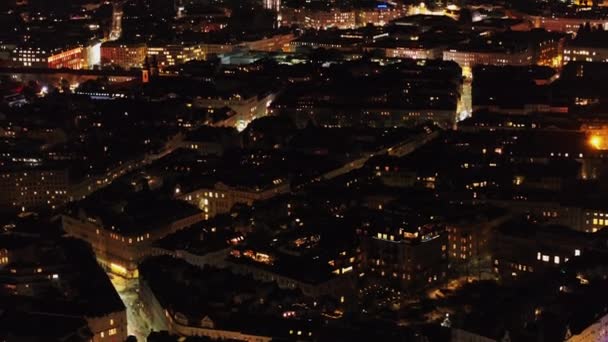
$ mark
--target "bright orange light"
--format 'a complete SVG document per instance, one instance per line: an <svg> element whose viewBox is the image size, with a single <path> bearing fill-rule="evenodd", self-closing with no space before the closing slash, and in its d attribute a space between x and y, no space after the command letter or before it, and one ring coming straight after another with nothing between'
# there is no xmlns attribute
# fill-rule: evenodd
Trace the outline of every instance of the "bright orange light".
<svg viewBox="0 0 608 342"><path fill-rule="evenodd" d="M603 139L601 136L597 135L594 135L589 138L589 143L593 148L597 149L601 149L603 144Z"/></svg>

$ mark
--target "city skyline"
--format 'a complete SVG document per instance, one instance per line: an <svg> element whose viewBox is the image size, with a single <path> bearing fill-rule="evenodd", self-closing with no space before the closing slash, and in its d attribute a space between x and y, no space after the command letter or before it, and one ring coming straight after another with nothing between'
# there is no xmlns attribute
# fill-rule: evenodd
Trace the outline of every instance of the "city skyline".
<svg viewBox="0 0 608 342"><path fill-rule="evenodd" d="M608 342L608 189L608 90L603 84L608 75L608 4L601 1L525 1L227 0L7 0L0 3L0 341L174 342L229 341Z"/></svg>

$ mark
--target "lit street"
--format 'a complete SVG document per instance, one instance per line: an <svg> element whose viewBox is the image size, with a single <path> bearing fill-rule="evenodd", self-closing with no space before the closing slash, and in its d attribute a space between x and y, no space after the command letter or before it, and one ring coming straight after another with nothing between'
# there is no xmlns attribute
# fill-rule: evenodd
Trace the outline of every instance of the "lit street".
<svg viewBox="0 0 608 342"><path fill-rule="evenodd" d="M143 305L139 299L138 286L138 279L127 279L109 274L111 281L127 309L128 334L136 336L139 341L145 341L151 329L151 325L143 307Z"/></svg>

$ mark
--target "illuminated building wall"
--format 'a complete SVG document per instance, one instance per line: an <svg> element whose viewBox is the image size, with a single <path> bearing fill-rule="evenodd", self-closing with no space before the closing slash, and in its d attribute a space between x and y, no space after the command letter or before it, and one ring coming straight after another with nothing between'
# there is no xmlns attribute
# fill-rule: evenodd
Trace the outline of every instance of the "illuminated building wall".
<svg viewBox="0 0 608 342"><path fill-rule="evenodd" d="M554 68L561 68L564 58L564 38L559 39L550 39L545 41L541 41L539 45L533 48L534 54L533 59L534 59L533 63L538 65L551 67Z"/></svg>
<svg viewBox="0 0 608 342"><path fill-rule="evenodd" d="M235 204L244 204L250 206L256 201L260 201L269 199L277 195L289 192L290 188L289 183L281 179L277 179L272 186L267 187L263 189L257 188L232 187L222 183L217 183L213 189L200 189L183 194L178 195L177 198L185 201L196 206L204 212L205 219L211 218L217 215L229 212Z"/></svg>
<svg viewBox="0 0 608 342"><path fill-rule="evenodd" d="M285 26L289 27L293 25L297 25L305 28L322 29L332 28L333 27L341 29L352 29L357 27L357 15L355 11L342 11L338 9L332 9L328 11L314 11L301 8L285 8L281 10L281 26Z"/></svg>
<svg viewBox="0 0 608 342"><path fill-rule="evenodd" d="M111 273L128 278L138 278L138 272L137 265L141 260L152 252L152 243L166 236L203 220L205 216L198 214L177 219L171 223L159 229L143 232L137 235L130 235L121 233L113 226L108 227L98 218L88 217L82 212L76 216L62 215L62 222L64 230L70 235L86 241L90 243L99 262Z"/></svg>
<svg viewBox="0 0 608 342"><path fill-rule="evenodd" d="M583 231L590 232L594 233L608 226L608 209L604 210L585 210L584 217L584 224Z"/></svg>
<svg viewBox="0 0 608 342"><path fill-rule="evenodd" d="M371 24L377 26L382 26L386 25L393 20L403 17L407 14L408 8L405 6L385 6L382 4L377 7L370 9L363 9L356 12L356 23L358 27L367 26L365 25Z"/></svg>
<svg viewBox="0 0 608 342"><path fill-rule="evenodd" d="M448 258L452 268L462 276L473 277L480 277L482 272L490 268L489 262L483 260L489 260L491 253L491 244L490 244L492 233L496 227L503 223L510 218L509 214L492 219L483 219L478 221L468 222L462 222L448 225L446 228L448 235Z"/></svg>
<svg viewBox="0 0 608 342"><path fill-rule="evenodd" d="M531 21L535 28L543 28L550 31L576 34L581 25L588 23L593 27L598 26L602 26L605 30L608 29L608 19L592 19L581 17L583 18L571 18L551 16L550 17L532 16L528 16L527 19Z"/></svg>
<svg viewBox="0 0 608 342"><path fill-rule="evenodd" d="M154 46L148 47L147 55L151 62L155 59L159 68L182 64L192 60L201 60L205 58L205 55L200 45L182 46L184 45L167 45L163 46Z"/></svg>
<svg viewBox="0 0 608 342"><path fill-rule="evenodd" d="M194 99L193 104L195 108L219 108L228 107L233 110L236 114L234 117L247 122L260 117L267 115L267 108L269 104L273 102L276 95L273 93L261 98L255 95L248 97L241 96L240 94L234 94L228 97L224 97L204 98L198 97Z"/></svg>
<svg viewBox="0 0 608 342"><path fill-rule="evenodd" d="M241 45L249 49L255 51L265 51L270 52L277 51L281 51L291 43L296 37L291 33L288 34L278 34L271 37L259 39L254 41L244 42Z"/></svg>
<svg viewBox="0 0 608 342"><path fill-rule="evenodd" d="M0 249L0 268L9 263L9 252L8 250L3 248L4 249Z"/></svg>
<svg viewBox="0 0 608 342"><path fill-rule="evenodd" d="M104 65L112 64L117 65L125 69L136 68L140 68L143 66L147 53L147 49L146 45L142 44L129 45L123 44L105 44L101 46L101 63Z"/></svg>
<svg viewBox="0 0 608 342"><path fill-rule="evenodd" d="M449 257L451 261L460 262L465 262L472 259L474 254L477 255L479 252L478 238L475 238L475 232L474 230L459 226L454 226L450 227L447 227L449 247Z"/></svg>
<svg viewBox="0 0 608 342"><path fill-rule="evenodd" d="M598 208L585 208L581 206L569 205L562 205L556 202L528 201L491 201L495 204L506 207L511 210L518 213L528 213L542 219L548 223L553 224L567 226L577 231L589 233L594 233L608 225L608 206L603 204L598 204Z"/></svg>
<svg viewBox="0 0 608 342"><path fill-rule="evenodd" d="M234 51L234 46L231 44L213 44L203 43L205 44L201 44L201 50L203 54L203 58L206 58L208 55L213 54L217 54L228 53Z"/></svg>
<svg viewBox="0 0 608 342"><path fill-rule="evenodd" d="M307 28L320 29L336 28L343 29L351 29L372 24L376 26L383 26L387 24L392 20L405 16L407 13L407 7L399 5L395 6L386 6L380 5L375 8L366 8L360 9L344 10L333 8L327 11L311 10L300 8L282 8L280 14L281 26L288 26L296 25Z"/></svg>
<svg viewBox="0 0 608 342"><path fill-rule="evenodd" d="M127 317L126 310L114 312L98 317L85 317L90 330L94 335L92 340L93 342L114 341L123 341L128 337L127 326Z"/></svg>
<svg viewBox="0 0 608 342"><path fill-rule="evenodd" d="M64 68L73 69L83 69L87 67L85 58L86 50L82 47L78 47L70 49L60 51L51 54L48 58L48 68L55 69L60 69Z"/></svg>
<svg viewBox="0 0 608 342"><path fill-rule="evenodd" d="M222 329L214 329L213 325L208 326L189 324L188 320L179 313L172 313L167 310L165 310L166 323L170 333L182 336L205 336L213 340L224 340L247 341L269 342L275 340L270 336L248 334L238 331L234 331ZM206 318L210 321L209 317Z"/></svg>
<svg viewBox="0 0 608 342"><path fill-rule="evenodd" d="M89 69L96 65L100 65L101 61L101 43L97 43L89 45L85 49L85 55L86 65Z"/></svg>
<svg viewBox="0 0 608 342"><path fill-rule="evenodd" d="M576 46L572 45L564 49L564 64L571 61L598 62L608 62L608 48L589 47L581 46Z"/></svg>
<svg viewBox="0 0 608 342"><path fill-rule="evenodd" d="M35 169L26 171L0 172L0 207L13 208L17 210L26 211L43 207L53 209L66 202L68 198L69 180L67 170L38 170Z"/></svg>
<svg viewBox="0 0 608 342"><path fill-rule="evenodd" d="M48 64L48 58L51 52L47 49L35 48L16 48L12 53L12 66L19 67L47 68Z"/></svg>
<svg viewBox="0 0 608 342"><path fill-rule="evenodd" d="M109 37L110 40L116 40L120 38L122 34L122 26L123 10L121 2L114 2L112 5L113 9L112 18L111 31Z"/></svg>
<svg viewBox="0 0 608 342"><path fill-rule="evenodd" d="M87 60L88 56L95 57L95 44L91 47L84 47L80 46L66 49L25 48L16 48L12 53L12 58L11 66L16 67L46 68L55 69L67 68L70 69L83 69L88 67Z"/></svg>
<svg viewBox="0 0 608 342"><path fill-rule="evenodd" d="M467 51L447 50L443 52L443 61L453 61L459 64L463 70L463 75L470 77L472 76L471 71L474 66L479 65L491 65L502 66L509 65L522 66L534 64L533 53L529 50L511 53L505 52L485 52Z"/></svg>
<svg viewBox="0 0 608 342"><path fill-rule="evenodd" d="M274 11L279 12L281 8L281 0L264 0L263 2L264 8L269 9Z"/></svg>
<svg viewBox="0 0 608 342"><path fill-rule="evenodd" d="M425 48L395 47L390 48L380 48L385 51L385 56L391 58L400 58L423 59L437 59L442 57L442 50L438 48Z"/></svg>
<svg viewBox="0 0 608 342"><path fill-rule="evenodd" d="M445 278L447 269L447 234L440 229L430 231L423 234L422 232L412 233L401 230L385 233L379 232L362 238L362 266L361 270L392 286L405 290L425 287L440 282Z"/></svg>
<svg viewBox="0 0 608 342"><path fill-rule="evenodd" d="M585 253L586 248L590 248L592 242L583 235L564 234L542 231L533 231L526 235L520 236L516 234L502 233L495 235L493 243L493 272L503 280L510 280L534 272L543 272L560 267L564 263Z"/></svg>

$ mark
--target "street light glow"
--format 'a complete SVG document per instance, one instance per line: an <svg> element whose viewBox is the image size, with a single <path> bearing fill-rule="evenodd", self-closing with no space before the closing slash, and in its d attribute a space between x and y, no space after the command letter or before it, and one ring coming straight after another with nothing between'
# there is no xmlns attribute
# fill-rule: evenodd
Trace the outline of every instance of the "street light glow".
<svg viewBox="0 0 608 342"><path fill-rule="evenodd" d="M600 150L603 144L603 139L601 136L597 135L594 135L589 138L589 144L594 148Z"/></svg>

